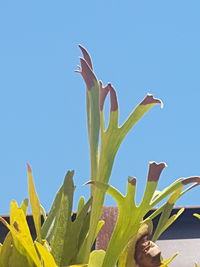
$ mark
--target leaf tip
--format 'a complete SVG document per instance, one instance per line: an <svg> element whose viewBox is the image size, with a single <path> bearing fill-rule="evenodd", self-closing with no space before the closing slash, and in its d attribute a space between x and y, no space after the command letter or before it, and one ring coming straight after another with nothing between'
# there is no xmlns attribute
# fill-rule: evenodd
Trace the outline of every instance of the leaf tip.
<svg viewBox="0 0 200 267"><path fill-rule="evenodd" d="M192 177L186 178L182 180L183 185L186 185L192 183L197 183L197 185L200 185L200 177L198 176L194 177Z"/></svg>
<svg viewBox="0 0 200 267"><path fill-rule="evenodd" d="M27 169L30 174L32 171L32 170L29 164L27 163L26 162Z"/></svg>
<svg viewBox="0 0 200 267"><path fill-rule="evenodd" d="M86 185L92 185L90 184L94 185L96 183L93 181L89 181L83 184Z"/></svg>
<svg viewBox="0 0 200 267"><path fill-rule="evenodd" d="M161 106L162 109L164 105L162 101L162 100L156 98L155 99L153 95L148 93L147 95L140 104L141 105L156 104L160 104Z"/></svg>
<svg viewBox="0 0 200 267"><path fill-rule="evenodd" d="M93 72L87 61L83 58L80 58L80 61L81 65L80 69L77 70L77 72L81 73L82 76L86 84L88 90L90 90L93 86L94 88L95 83L97 80L94 73Z"/></svg>
<svg viewBox="0 0 200 267"><path fill-rule="evenodd" d="M112 112L118 110L118 104L116 92L111 83L108 83L104 88L101 81L99 81L100 92L99 103L99 107L101 112L103 109L103 108L107 94L110 93L110 111Z"/></svg>
<svg viewBox="0 0 200 267"><path fill-rule="evenodd" d="M154 182L158 181L159 178L162 171L166 166L167 168L167 164L163 162L157 163L153 161L151 162L149 162L149 168L148 177L148 181L150 181Z"/></svg>
<svg viewBox="0 0 200 267"><path fill-rule="evenodd" d="M134 177L130 177L129 175L128 179L128 183L129 183L134 186L136 185L136 178Z"/></svg>
<svg viewBox="0 0 200 267"><path fill-rule="evenodd" d="M82 53L84 58L90 67L92 69L93 69L92 65L92 61L90 56L88 52L83 46L79 44L78 46L80 49Z"/></svg>

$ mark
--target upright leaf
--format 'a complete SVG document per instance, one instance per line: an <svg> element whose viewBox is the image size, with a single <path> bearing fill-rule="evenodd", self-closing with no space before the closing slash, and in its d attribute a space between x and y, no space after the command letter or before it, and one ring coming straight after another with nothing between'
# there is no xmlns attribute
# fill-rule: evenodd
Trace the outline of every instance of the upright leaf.
<svg viewBox="0 0 200 267"><path fill-rule="evenodd" d="M32 211L33 217L34 222L36 231L38 241L41 243L42 243L41 226L41 208L39 200L35 187L33 177L31 168L29 164L27 164L28 174L28 192L29 190L30 203Z"/></svg>

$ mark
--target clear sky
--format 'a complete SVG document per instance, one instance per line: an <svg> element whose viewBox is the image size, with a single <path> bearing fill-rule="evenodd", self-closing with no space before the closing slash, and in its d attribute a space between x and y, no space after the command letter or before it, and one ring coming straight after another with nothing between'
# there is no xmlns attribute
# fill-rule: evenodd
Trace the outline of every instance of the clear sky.
<svg viewBox="0 0 200 267"><path fill-rule="evenodd" d="M77 45L81 44L86 47L92 56L96 74L104 83L111 82L117 91L120 108L120 122L124 121L134 107L149 93L164 101L164 109L155 106L135 127L121 147L116 159L110 183L124 192L128 175L138 177L138 201L141 197L145 182L149 161L165 161L169 167L163 171L159 185L160 190L178 178L196 175L200 175L200 74L200 14L200 0L186 1L182 0L172 1L142 1L128 0L122 1L110 0L62 1L1 1L0 10L0 151L0 175L1 187L0 214L8 214L10 200L15 199L20 203L27 195L27 185L26 162L29 162L32 167L38 193L42 204L48 210L55 194L62 182L66 171L75 169L75 182L76 186L75 203L82 193L87 198L89 194L88 186L81 185L89 179L89 161L85 105L85 86L79 74L74 72L79 62L80 52ZM196 188L179 200L178 205L200 205L200 188ZM108 197L106 205L114 205L113 201Z"/></svg>

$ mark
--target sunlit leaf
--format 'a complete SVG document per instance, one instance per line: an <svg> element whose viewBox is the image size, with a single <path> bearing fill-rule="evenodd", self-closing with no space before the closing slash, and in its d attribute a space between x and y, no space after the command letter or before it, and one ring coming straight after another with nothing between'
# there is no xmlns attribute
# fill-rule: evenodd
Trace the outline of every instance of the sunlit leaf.
<svg viewBox="0 0 200 267"><path fill-rule="evenodd" d="M78 203L77 216L79 214L83 207L85 203L85 198L82 196L81 196Z"/></svg>
<svg viewBox="0 0 200 267"><path fill-rule="evenodd" d="M200 219L200 215L196 213L195 213L192 215L196 217L196 218Z"/></svg>
<svg viewBox="0 0 200 267"><path fill-rule="evenodd" d="M159 267L168 267L168 263L169 265L179 253L174 254L172 257L171 257L167 259L163 260L162 259L161 266Z"/></svg>
<svg viewBox="0 0 200 267"><path fill-rule="evenodd" d="M41 263L39 259L36 251L34 245L26 219L24 212L21 208L18 208L16 201L12 201L11 204L11 212L10 217L11 225L6 222L2 217L0 217L0 221L9 229L12 235L14 243L16 248L19 252L27 257L27 259L30 257L37 267L42 267Z"/></svg>
<svg viewBox="0 0 200 267"><path fill-rule="evenodd" d="M28 199L24 199L21 205L22 211L23 209L25 216L27 214L28 204L29 200L28 202Z"/></svg>
<svg viewBox="0 0 200 267"><path fill-rule="evenodd" d="M38 242L36 240L35 245L43 261L44 265L44 267L59 267L56 264L54 259L51 253L43 246Z"/></svg>
<svg viewBox="0 0 200 267"><path fill-rule="evenodd" d="M26 256L22 254L18 251L13 243L13 239L11 233L12 232L9 232L6 237L4 241L1 249L0 258L0 266L3 267L21 267L23 266L34 267L36 266L33 261L29 258L29 261Z"/></svg>
<svg viewBox="0 0 200 267"><path fill-rule="evenodd" d="M38 241L41 243L42 243L41 226L41 209L39 199L37 195L37 193L35 187L33 178L32 171L29 165L30 164L27 164L28 172L28 187L30 202L31 207L36 231Z"/></svg>
<svg viewBox="0 0 200 267"><path fill-rule="evenodd" d="M95 250L91 252L90 255L89 260L88 267L101 267L105 256L105 251L103 250Z"/></svg>

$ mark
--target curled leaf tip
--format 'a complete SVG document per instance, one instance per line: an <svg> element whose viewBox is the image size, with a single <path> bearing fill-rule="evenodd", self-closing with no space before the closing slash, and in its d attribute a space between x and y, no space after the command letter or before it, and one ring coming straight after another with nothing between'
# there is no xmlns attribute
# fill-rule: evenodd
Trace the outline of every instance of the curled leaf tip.
<svg viewBox="0 0 200 267"><path fill-rule="evenodd" d="M192 177L186 178L182 180L183 185L186 185L192 183L197 183L197 185L200 185L200 177L196 176L198 177Z"/></svg>
<svg viewBox="0 0 200 267"><path fill-rule="evenodd" d="M26 163L28 171L28 172L32 172L30 165L27 163Z"/></svg>
<svg viewBox="0 0 200 267"><path fill-rule="evenodd" d="M159 163L154 162L150 162L149 165L148 180L148 181L152 181L154 182L158 181L159 178L162 171L165 167L167 167L166 163L163 162Z"/></svg>
<svg viewBox="0 0 200 267"><path fill-rule="evenodd" d="M93 87L94 87L96 81L97 81L95 76L92 70L87 62L84 58L80 58L81 68L77 71L80 72L86 84L88 90L89 90Z"/></svg>
<svg viewBox="0 0 200 267"><path fill-rule="evenodd" d="M93 181L89 181L83 184L86 185L95 184L95 182Z"/></svg>
<svg viewBox="0 0 200 267"><path fill-rule="evenodd" d="M79 49L80 48L84 58L90 67L92 69L93 69L92 64L91 58L89 54L85 48L81 45L79 45Z"/></svg>
<svg viewBox="0 0 200 267"><path fill-rule="evenodd" d="M134 186L136 185L136 178L134 177L128 177L128 183L129 183Z"/></svg>
<svg viewBox="0 0 200 267"><path fill-rule="evenodd" d="M152 94L147 94L147 95L140 104L141 105L156 104L160 104L162 109L163 107L163 102L159 99L154 98Z"/></svg>

